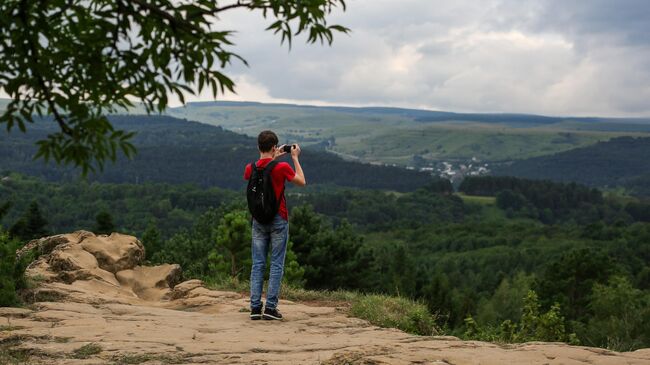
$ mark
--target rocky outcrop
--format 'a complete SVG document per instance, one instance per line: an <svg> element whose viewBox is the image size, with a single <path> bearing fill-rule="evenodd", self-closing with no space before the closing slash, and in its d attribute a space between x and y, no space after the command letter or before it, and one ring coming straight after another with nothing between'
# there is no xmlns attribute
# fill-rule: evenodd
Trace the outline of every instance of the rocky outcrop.
<svg viewBox="0 0 650 365"><path fill-rule="evenodd" d="M142 266L137 266L133 269L129 269L118 271L115 275L120 284L129 287L138 297L148 300L152 300L169 299L171 292L167 289L172 289L180 281L182 274L180 265L175 264L173 265L167 264L152 267Z"/></svg>
<svg viewBox="0 0 650 365"><path fill-rule="evenodd" d="M37 283L31 294L33 303L27 308L0 308L0 363L16 363L6 354L21 354L29 357L27 364L105 364L109 363L184 364L432 364L436 365L569 364L619 364L642 365L650 364L650 349L620 353L601 349L554 343L495 344L476 341L465 341L449 336L422 337L410 335L395 329L377 328L364 320L348 317L345 303L318 303L311 301L309 305L282 300L280 305L285 321L249 321L247 296L238 293L209 290L198 280L181 281L181 268L177 265L143 266L142 262L145 254L142 244L134 237L115 233L108 236L97 236L89 232L80 231L70 234L54 236L30 242L29 247L40 256L28 267L27 272Z"/></svg>
<svg viewBox="0 0 650 365"><path fill-rule="evenodd" d="M97 235L87 231L79 231L72 233L53 236L31 241L16 254L21 257L32 251L38 258L27 267L26 275L37 281L48 283L59 283L72 284L78 281L91 281L100 286L111 286L131 296L147 300L158 300L169 298L175 285L182 280L182 272L179 265L140 266L145 257L144 245L135 237L117 233L109 235ZM34 290L38 292L47 289L42 286Z"/></svg>

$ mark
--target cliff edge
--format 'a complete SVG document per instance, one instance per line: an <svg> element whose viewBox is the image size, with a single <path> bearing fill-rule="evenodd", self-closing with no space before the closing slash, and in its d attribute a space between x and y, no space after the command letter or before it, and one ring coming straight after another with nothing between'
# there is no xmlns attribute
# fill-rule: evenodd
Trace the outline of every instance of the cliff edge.
<svg viewBox="0 0 650 365"><path fill-rule="evenodd" d="M209 290L198 280L182 281L181 268L177 265L143 266L144 248L135 237L114 233L108 236L79 231L73 233L48 237L30 242L18 255L32 250L39 255L25 272L36 284L29 294L31 304L26 308L0 308L0 344L4 353L22 357L30 364L192 364L455 364L650 364L650 349L621 353L595 348L572 346L560 343L529 343L513 345L495 344L440 336L426 337L409 335L398 330L378 328L362 320L348 317L344 307L309 305L287 301L280 301L285 321L249 321L247 298L238 293Z"/></svg>

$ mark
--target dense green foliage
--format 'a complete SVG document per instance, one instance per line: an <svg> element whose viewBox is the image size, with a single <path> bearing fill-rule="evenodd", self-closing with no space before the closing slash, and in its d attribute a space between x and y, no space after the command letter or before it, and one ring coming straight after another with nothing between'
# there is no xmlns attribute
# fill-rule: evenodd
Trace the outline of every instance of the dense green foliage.
<svg viewBox="0 0 650 365"><path fill-rule="evenodd" d="M115 227L112 220L112 216L107 212L103 211L98 213L96 217L96 224L92 230L98 234L109 234L115 230Z"/></svg>
<svg viewBox="0 0 650 365"><path fill-rule="evenodd" d="M0 232L0 306L10 306L15 304L18 302L18 298L16 294L16 286L14 280L15 252L15 244L9 238L6 232Z"/></svg>
<svg viewBox="0 0 650 365"><path fill-rule="evenodd" d="M204 187L214 187L240 189L245 185L243 178L244 166L259 157L256 139L227 131L218 127L162 116L114 116L109 118L114 126L137 133L131 140L138 149L138 154L131 160L120 158L114 165L106 166L102 174L90 175L89 181L138 184L147 182L180 184L189 183ZM310 185L330 184L361 188L409 191L424 185L432 180L429 174L388 167L354 163L321 151L304 149L300 158ZM33 143L54 131L51 123L42 121L34 124L27 134L16 134L7 139L0 140L0 165L4 171L13 171L46 178L52 181L75 181L80 172L74 169L35 163L32 157L36 151Z"/></svg>
<svg viewBox="0 0 650 365"><path fill-rule="evenodd" d="M567 333L564 323L564 318L560 313L560 306L555 304L545 313L540 313L540 306L537 295L535 291L529 290L523 298L523 305L521 308L521 319L520 323L515 323L508 319L502 322L499 326L495 327L487 326L483 327L479 327L474 319L470 316L465 319L466 329L464 337L471 339L479 339L488 341L511 342L545 341L560 342L568 342L572 344L578 344L579 342L575 333Z"/></svg>
<svg viewBox="0 0 650 365"><path fill-rule="evenodd" d="M647 183L647 173L650 169L650 138L619 137L605 142L600 142L593 145L551 155L516 161L506 166L494 167L492 172L496 175L502 175L522 177L533 179L548 179L563 182L575 182L595 186L607 187L624 186L628 184L635 185L634 180L644 175ZM637 193L643 193L647 190L642 190L631 189ZM639 184L647 189L648 184Z"/></svg>
<svg viewBox="0 0 650 365"><path fill-rule="evenodd" d="M646 197L650 197L650 174L646 172L646 174L631 178L626 181L623 186L627 190L632 194L637 196Z"/></svg>
<svg viewBox="0 0 650 365"><path fill-rule="evenodd" d="M586 224L601 220L611 223L617 221L648 221L647 217L650 213L650 204L635 201L625 205L621 202L613 201L605 201L603 195L599 190L574 183L565 184L548 181L529 180L510 177L497 177L486 176L482 177L469 177L463 180L459 188L461 192L471 195L495 196L497 205L501 209L506 210L509 216L522 216L538 219L544 223L567 222Z"/></svg>
<svg viewBox="0 0 650 365"><path fill-rule="evenodd" d="M141 102L147 113L166 110L169 94L176 94L182 103L186 94L198 94L205 89L211 89L213 96L226 91L234 91L234 83L223 71L234 60L247 62L233 51L232 30L217 29L222 13L239 7L253 11L274 22L267 27L290 45L294 36L305 33L307 42L332 43L334 32L348 33L348 29L339 25L328 25L327 18L335 7L345 8L345 0L242 0L226 5L213 1L136 0L130 1L71 0L66 1L5 0L0 5L0 88L12 98L0 117L0 125L5 125L9 132L15 125L24 132L35 116L51 115L56 122L56 131L38 141L38 156L81 167L83 172L102 168L105 161L115 160L119 149L127 156L133 155L134 147L129 141L131 133L115 129L105 114L132 107L134 100Z"/></svg>
<svg viewBox="0 0 650 365"><path fill-rule="evenodd" d="M432 222L450 222L462 220L464 213L462 200L455 195L441 194L427 187L404 194L398 194L375 190L353 190L325 191L312 194L296 196L294 200L297 205L308 204L313 206L315 210L338 221L345 219L357 225L373 229L390 229L396 226L404 226L415 227Z"/></svg>
<svg viewBox="0 0 650 365"><path fill-rule="evenodd" d="M17 293L22 289L26 288L27 284L23 274L27 266L34 257L29 252L23 257L17 260L16 257L16 250L22 246L19 240L13 238L0 227L0 307L17 305L21 302Z"/></svg>
<svg viewBox="0 0 650 365"><path fill-rule="evenodd" d="M24 241L42 237L47 235L47 231L45 228L48 223L41 213L38 204L34 201L33 201L21 218L12 225L9 231L10 235Z"/></svg>
<svg viewBox="0 0 650 365"><path fill-rule="evenodd" d="M186 277L197 277L209 282L236 281L247 280L250 273L251 263L250 241L251 243L250 215L240 203L215 209L209 209L198 217L191 229L183 228L168 239L163 241L155 225L150 226L142 236L148 259L153 263L177 263L181 265ZM292 250L293 244L289 241L287 254L285 260L285 274L284 279L286 283L300 286L304 283L303 276L305 271L297 262L296 256Z"/></svg>
<svg viewBox="0 0 650 365"><path fill-rule="evenodd" d="M146 184L109 184L91 183L82 181L63 184L50 183L16 174L12 174L4 178L0 184L0 201L13 203L2 221L8 229L25 215L34 200L48 223L45 229L53 233L74 231L80 229L92 230L97 225L96 218L101 211L111 215L114 229L120 232L141 234L152 223L156 225L166 237L182 228L190 228L197 217L211 207L218 207L231 201L241 194L216 188L202 189L192 185Z"/></svg>
<svg viewBox="0 0 650 365"><path fill-rule="evenodd" d="M315 214L310 206L293 208L290 231L291 239L293 243L293 250L299 258L299 262L304 271L304 276L307 286L314 289L349 288L364 288L366 278L361 275L369 260L359 252L363 241L350 224L346 220L334 228L329 225L322 216Z"/></svg>

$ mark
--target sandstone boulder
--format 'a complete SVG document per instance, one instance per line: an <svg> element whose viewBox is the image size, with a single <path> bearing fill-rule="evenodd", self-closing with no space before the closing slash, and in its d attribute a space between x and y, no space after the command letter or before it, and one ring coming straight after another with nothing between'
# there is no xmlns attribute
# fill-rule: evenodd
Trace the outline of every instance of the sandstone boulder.
<svg viewBox="0 0 650 365"><path fill-rule="evenodd" d="M94 236L93 232L83 231L78 231L68 234L63 234L45 237L33 240L29 242L16 253L17 258L20 258L29 252L34 252L36 256L51 254L55 247L72 242L79 242L85 238L90 236Z"/></svg>
<svg viewBox="0 0 650 365"><path fill-rule="evenodd" d="M166 297L170 297L171 290L180 280L182 276L182 272L181 267L177 264L164 264L162 265L150 267L146 266L137 266L133 269L123 270L116 273L115 276L121 285L129 287L138 297L148 300L159 300Z"/></svg>
<svg viewBox="0 0 650 365"><path fill-rule="evenodd" d="M65 244L51 253L47 261L49 265L50 270L58 273L58 278L67 283L71 283L77 280L85 280L94 278L108 282L114 285L119 285L113 274L99 267L98 261L94 255L83 249L81 245L77 244Z"/></svg>
<svg viewBox="0 0 650 365"><path fill-rule="evenodd" d="M116 233L109 235L96 235L87 231L78 231L73 233L53 236L31 241L27 246L17 253L19 257L26 254L29 250L40 256L26 268L26 275L40 282L71 284L81 281L94 281L99 288L116 287L116 295L121 293L127 297L135 297L148 300L169 299L175 285L181 281L182 271L179 265L139 266L145 255L144 247L138 239L132 236ZM34 293L43 287L34 289Z"/></svg>
<svg viewBox="0 0 650 365"><path fill-rule="evenodd" d="M173 287L173 290L170 295L170 299L177 299L182 298L188 296L189 293L195 289L203 287L203 282L197 279L193 279L181 283Z"/></svg>
<svg viewBox="0 0 650 365"><path fill-rule="evenodd" d="M112 273L116 273L123 270L132 269L144 259L145 253L144 246L135 237L117 233L113 233L109 236L97 236L84 238L80 243L84 250L96 257L99 267Z"/></svg>

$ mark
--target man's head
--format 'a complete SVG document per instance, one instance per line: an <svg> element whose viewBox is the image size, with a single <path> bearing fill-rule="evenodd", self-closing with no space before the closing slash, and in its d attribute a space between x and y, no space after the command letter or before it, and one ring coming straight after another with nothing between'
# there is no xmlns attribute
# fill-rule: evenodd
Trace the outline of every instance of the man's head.
<svg viewBox="0 0 650 365"><path fill-rule="evenodd" d="M271 152L275 146L279 143L277 135L273 132L269 130L261 132L258 136L258 147L259 151L263 153L267 152Z"/></svg>

